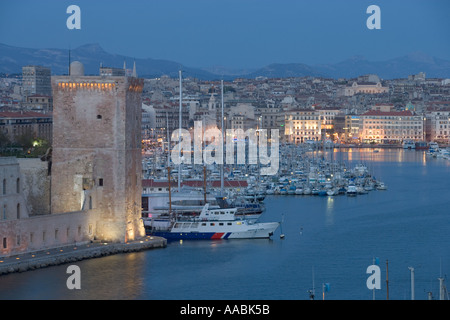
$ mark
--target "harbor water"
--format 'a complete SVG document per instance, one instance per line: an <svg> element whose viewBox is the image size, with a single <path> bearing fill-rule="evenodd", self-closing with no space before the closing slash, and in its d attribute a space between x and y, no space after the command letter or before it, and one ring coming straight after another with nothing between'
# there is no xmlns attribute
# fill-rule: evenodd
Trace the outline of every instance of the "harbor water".
<svg viewBox="0 0 450 320"><path fill-rule="evenodd" d="M266 209L259 221L282 221L282 225L270 239L246 240L208 240L169 242L166 248L111 256L76 262L81 271L81 290L68 290L66 283L68 277L66 265L0 276L0 299L82 299L225 300L306 300L310 298L309 291L315 290L315 299L338 300L385 300L388 293L391 300L406 300L411 298L411 275L409 267L414 267L415 300L428 300L430 291L434 300L439 298L439 277L445 278L445 285L450 286L446 276L450 274L450 160L427 157L423 150L381 149L377 153L370 149L333 150L333 158L353 164L363 162L374 176L385 183L389 189L373 191L353 197L336 196L271 195L265 198ZM366 271L376 260L381 270L381 288L374 291L367 288L366 281L370 275ZM324 283L328 289L323 293ZM285 235L284 239L279 238L281 233Z"/></svg>

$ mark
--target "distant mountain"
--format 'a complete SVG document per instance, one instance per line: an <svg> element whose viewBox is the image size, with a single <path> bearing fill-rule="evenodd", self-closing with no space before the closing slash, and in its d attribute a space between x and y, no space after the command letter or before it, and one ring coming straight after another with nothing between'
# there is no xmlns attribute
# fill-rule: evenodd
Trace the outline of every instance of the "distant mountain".
<svg viewBox="0 0 450 320"><path fill-rule="evenodd" d="M110 67L122 68L125 60L128 68L132 68L134 60L136 62L138 75L142 77L159 77L164 74L173 77L178 77L178 71L182 68L184 76L193 77L205 80L221 79L228 80L238 77L253 78L260 76L275 78L312 76L335 78L352 78L367 74L376 74L384 79L405 78L409 75L425 72L427 77L450 78L450 61L432 57L423 53L417 52L405 56L383 61L369 61L363 57L356 56L335 64L323 64L311 66L300 63L274 63L259 69L232 69L218 66L198 68L189 67L173 61L157 59L136 59L126 56L108 53L98 44L86 44L70 51L71 61L78 60L84 64L86 74L98 74L100 64ZM42 65L52 68L52 74L67 74L69 59L69 49L41 49L21 48L0 44L0 73L21 73L22 66L29 65Z"/></svg>
<svg viewBox="0 0 450 320"><path fill-rule="evenodd" d="M381 78L386 79L401 78L405 78L409 75L416 74L420 72L425 72L428 78L450 78L450 61L437 58L419 52L415 52L405 56L387 60L374 62L366 60L364 57L359 56L353 57L342 62L330 65L316 65L315 69L331 77L336 78L342 77L347 78L355 77L366 74L376 74Z"/></svg>
<svg viewBox="0 0 450 320"><path fill-rule="evenodd" d="M70 50L70 60L83 62L85 70L85 74L98 74L100 65L111 67L122 68L125 61L127 68L131 69L135 60L139 77L159 77L162 75L168 75L172 77L178 77L178 72L180 68L189 76L204 79L210 79L217 78L218 76L200 69L186 67L177 62L147 58L148 59L136 59L121 55L107 53L99 44L87 44L74 49ZM69 62L69 49L34 49L13 47L4 44L0 44L0 73L22 73L22 66L29 65L40 65L50 67L53 74L67 74Z"/></svg>

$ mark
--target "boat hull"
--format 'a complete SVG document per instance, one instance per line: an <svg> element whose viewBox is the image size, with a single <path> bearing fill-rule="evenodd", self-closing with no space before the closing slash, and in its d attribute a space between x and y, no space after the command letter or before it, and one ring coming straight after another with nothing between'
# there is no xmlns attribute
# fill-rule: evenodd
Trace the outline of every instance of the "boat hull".
<svg viewBox="0 0 450 320"><path fill-rule="evenodd" d="M276 222L247 224L241 221L241 224L234 224L228 228L226 225L225 228L218 228L215 226L208 225L203 228L191 228L190 226L184 227L174 227L170 230L157 230L153 231L149 228L146 229L147 235L159 236L167 239L168 240L208 240L231 239L255 239L270 238L273 234L280 224Z"/></svg>

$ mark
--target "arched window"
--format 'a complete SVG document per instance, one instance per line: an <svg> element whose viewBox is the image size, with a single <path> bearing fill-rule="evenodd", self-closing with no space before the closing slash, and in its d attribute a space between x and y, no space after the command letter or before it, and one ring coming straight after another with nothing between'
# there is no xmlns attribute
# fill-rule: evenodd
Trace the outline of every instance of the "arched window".
<svg viewBox="0 0 450 320"><path fill-rule="evenodd" d="M17 206L17 219L20 219L20 203L18 203Z"/></svg>
<svg viewBox="0 0 450 320"><path fill-rule="evenodd" d="M20 193L20 178L17 178L16 183L16 192L19 193Z"/></svg>

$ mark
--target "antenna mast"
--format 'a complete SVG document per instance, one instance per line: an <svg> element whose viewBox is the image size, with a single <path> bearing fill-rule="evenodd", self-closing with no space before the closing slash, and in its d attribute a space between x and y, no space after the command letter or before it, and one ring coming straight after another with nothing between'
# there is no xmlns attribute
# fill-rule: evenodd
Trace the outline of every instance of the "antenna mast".
<svg viewBox="0 0 450 320"><path fill-rule="evenodd" d="M179 135L178 139L179 147L179 155L180 159L179 159L178 178L178 192L182 191L181 190L181 137L182 117L182 72L180 68L179 73L179 86L180 90L179 95L180 93L179 100Z"/></svg>
<svg viewBox="0 0 450 320"><path fill-rule="evenodd" d="M70 69L71 59L71 48L69 44L69 59L68 63L69 61L68 74L70 77L71 73L71 69L70 71L71 67Z"/></svg>
<svg viewBox="0 0 450 320"><path fill-rule="evenodd" d="M224 133L225 135L224 126L224 95L223 80L221 80L221 109L222 107L221 114L221 128L222 132L221 147L222 152L221 157L222 162L221 167L221 195L223 198L224 192Z"/></svg>

